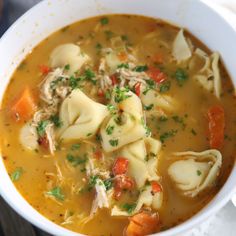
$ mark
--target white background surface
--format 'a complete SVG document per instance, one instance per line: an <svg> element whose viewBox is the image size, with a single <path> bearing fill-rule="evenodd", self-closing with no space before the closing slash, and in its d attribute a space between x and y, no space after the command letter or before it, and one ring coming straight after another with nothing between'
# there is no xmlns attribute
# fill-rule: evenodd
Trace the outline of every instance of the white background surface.
<svg viewBox="0 0 236 236"><path fill-rule="evenodd" d="M189 232L182 236L236 236L236 207L230 201L224 208L215 215L211 217L201 225L193 229ZM10 22L13 22L28 9L41 0L9 0ZM209 1L220 4L227 8L231 11L236 13L236 0L207 0ZM236 14L234 23L236 23ZM236 41L235 44L236 46Z"/></svg>

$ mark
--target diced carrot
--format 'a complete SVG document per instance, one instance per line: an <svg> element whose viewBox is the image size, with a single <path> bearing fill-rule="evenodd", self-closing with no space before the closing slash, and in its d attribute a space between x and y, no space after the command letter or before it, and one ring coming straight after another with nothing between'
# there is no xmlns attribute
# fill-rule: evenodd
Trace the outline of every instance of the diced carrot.
<svg viewBox="0 0 236 236"><path fill-rule="evenodd" d="M160 192L162 192L162 188L160 184L156 181L152 181L151 183L152 191L154 194Z"/></svg>
<svg viewBox="0 0 236 236"><path fill-rule="evenodd" d="M100 160L102 158L103 154L101 150L96 150L94 153L94 158L98 160Z"/></svg>
<svg viewBox="0 0 236 236"><path fill-rule="evenodd" d="M123 52L118 53L118 57L120 61L126 61L128 57L127 53L122 51Z"/></svg>
<svg viewBox="0 0 236 236"><path fill-rule="evenodd" d="M115 178L114 194L114 198L118 201L121 196L122 192L122 190L130 190L134 188L135 184L134 180L131 178L127 176L123 175L120 175Z"/></svg>
<svg viewBox="0 0 236 236"><path fill-rule="evenodd" d="M39 137L38 141L39 145L43 147L44 149L48 150L49 148L49 142L46 136L42 136L44 137Z"/></svg>
<svg viewBox="0 0 236 236"><path fill-rule="evenodd" d="M209 126L209 132L210 146L211 148L220 149L223 145L224 138L225 120L225 115L223 107L219 105L209 108L207 114Z"/></svg>
<svg viewBox="0 0 236 236"><path fill-rule="evenodd" d="M111 82L112 80L112 82L113 87L114 85L118 84L118 82L117 78L115 74L114 74L110 76Z"/></svg>
<svg viewBox="0 0 236 236"><path fill-rule="evenodd" d="M121 175L126 173L128 169L128 165L129 163L128 159L122 157L118 157L115 162L113 166L112 171L115 176L117 175Z"/></svg>
<svg viewBox="0 0 236 236"><path fill-rule="evenodd" d="M31 118L34 113L37 109L37 105L36 105L34 97L29 87L27 85L21 93L19 97L16 99L14 103L11 107L10 111L13 117L16 121L25 120L27 120Z"/></svg>
<svg viewBox="0 0 236 236"><path fill-rule="evenodd" d="M144 211L135 215L129 219L130 221L125 234L127 236L143 236L151 234L157 231L159 227L159 217L157 214L153 214L150 212L144 212Z"/></svg>
<svg viewBox="0 0 236 236"><path fill-rule="evenodd" d="M158 53L153 56L151 58L154 63L162 64L164 61L164 59L163 54L159 53Z"/></svg>
<svg viewBox="0 0 236 236"><path fill-rule="evenodd" d="M134 85L135 94L138 96L140 96L141 90L141 83L139 82Z"/></svg>
<svg viewBox="0 0 236 236"><path fill-rule="evenodd" d="M159 84L165 81L166 79L167 81L167 77L166 74L160 71L160 69L153 67L151 67L147 72L148 76L152 79L157 83Z"/></svg>
<svg viewBox="0 0 236 236"><path fill-rule="evenodd" d="M43 75L47 75L51 70L51 68L46 65L40 65L39 67L40 71Z"/></svg>

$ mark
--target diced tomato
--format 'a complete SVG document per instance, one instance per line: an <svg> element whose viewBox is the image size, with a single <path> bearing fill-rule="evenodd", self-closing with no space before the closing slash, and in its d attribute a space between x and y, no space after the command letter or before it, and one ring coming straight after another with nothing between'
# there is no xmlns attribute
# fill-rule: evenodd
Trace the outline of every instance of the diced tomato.
<svg viewBox="0 0 236 236"><path fill-rule="evenodd" d="M138 96L140 96L141 90L141 83L139 82L134 85L135 94Z"/></svg>
<svg viewBox="0 0 236 236"><path fill-rule="evenodd" d="M117 84L118 84L118 80L115 74L114 74L110 76L111 82L112 80L112 84L113 86Z"/></svg>
<svg viewBox="0 0 236 236"><path fill-rule="evenodd" d="M47 75L51 70L51 68L45 65L40 65L39 68L40 68L40 72L44 75Z"/></svg>
<svg viewBox="0 0 236 236"><path fill-rule="evenodd" d="M98 96L100 97L104 97L104 91L101 89L99 89L98 92Z"/></svg>
<svg viewBox="0 0 236 236"><path fill-rule="evenodd" d="M126 61L128 57L127 53L125 52L120 52L119 54L118 52L118 57L120 61Z"/></svg>
<svg viewBox="0 0 236 236"><path fill-rule="evenodd" d="M46 136L42 136L44 137L39 137L38 141L39 145L43 147L44 149L48 150L49 148L49 142Z"/></svg>
<svg viewBox="0 0 236 236"><path fill-rule="evenodd" d="M209 130L210 146L211 148L220 149L223 145L224 138L225 120L225 115L223 107L219 105L209 108L207 114L209 126Z"/></svg>
<svg viewBox="0 0 236 236"><path fill-rule="evenodd" d="M150 212L147 212L143 211L129 218L130 221L125 233L126 236L143 236L151 234L157 231L159 227L159 216Z"/></svg>
<svg viewBox="0 0 236 236"><path fill-rule="evenodd" d="M160 184L156 181L152 181L151 183L152 191L154 194L160 192L162 192L162 188Z"/></svg>
<svg viewBox="0 0 236 236"><path fill-rule="evenodd" d="M121 196L123 190L130 190L134 188L135 184L134 180L131 178L127 176L123 175L120 175L115 178L114 194L114 198L117 200L119 200Z"/></svg>
<svg viewBox="0 0 236 236"><path fill-rule="evenodd" d="M115 162L113 166L112 171L115 176L117 175L121 175L126 173L128 169L128 165L129 163L128 159L122 157L118 157Z"/></svg>
<svg viewBox="0 0 236 236"><path fill-rule="evenodd" d="M160 71L161 70L155 67L151 67L147 72L148 76L152 79L157 83L159 84L165 81L166 79L167 81L167 75L164 73Z"/></svg>
<svg viewBox="0 0 236 236"><path fill-rule="evenodd" d="M35 102L35 99L30 88L28 86L26 87L25 87L21 93L14 102L15 103L11 106L10 111L13 118L17 121L27 120L31 118L31 117L37 109L37 106Z"/></svg>
<svg viewBox="0 0 236 236"><path fill-rule="evenodd" d="M102 158L103 154L101 150L96 150L94 153L94 158L98 160L100 160Z"/></svg>

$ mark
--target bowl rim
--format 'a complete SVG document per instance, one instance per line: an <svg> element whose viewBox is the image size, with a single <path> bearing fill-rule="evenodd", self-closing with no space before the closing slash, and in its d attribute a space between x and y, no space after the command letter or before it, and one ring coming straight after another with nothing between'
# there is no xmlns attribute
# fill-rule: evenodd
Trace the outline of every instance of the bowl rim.
<svg viewBox="0 0 236 236"><path fill-rule="evenodd" d="M192 217L180 224L165 231L156 233L151 235L162 236L167 236L176 235L180 233L184 233L202 222L219 210L228 202L236 191L236 183L231 190L225 190L226 186L234 180L236 180L236 165L234 165L229 176L226 181L217 194L205 207ZM12 187L16 189L18 193L18 197L28 204L29 207L31 208L41 216L41 220L45 219L46 221L43 222L35 220L30 214L21 209L21 206L7 195L4 190L1 184L0 187L0 194L5 201L9 204L11 208L19 214L26 220L44 231L54 235L61 236L67 235L74 236L79 235L83 236L84 235L67 229L53 222L40 213L30 205L28 201L24 198L12 183ZM35 5L31 8L12 24L9 28L3 35L0 39L0 43L13 31L17 28L24 19L45 4L48 0L43 0ZM199 3L204 4L208 11L212 11L226 23L236 35L236 28L232 27L227 21L219 12L219 11L212 7L212 3L208 4L206 0L198 0ZM224 191L226 191L225 195L222 199L217 199L218 195ZM219 201L213 207L209 207L216 201ZM206 208L208 209L204 212L201 211ZM6 169L2 159L3 164L5 169ZM49 223L46 226L45 222ZM54 226L53 228L50 226Z"/></svg>

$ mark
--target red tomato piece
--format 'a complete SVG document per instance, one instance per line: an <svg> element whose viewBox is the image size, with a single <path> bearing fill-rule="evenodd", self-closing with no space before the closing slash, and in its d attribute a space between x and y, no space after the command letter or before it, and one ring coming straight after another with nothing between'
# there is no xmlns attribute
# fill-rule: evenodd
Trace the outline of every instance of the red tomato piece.
<svg viewBox="0 0 236 236"><path fill-rule="evenodd" d="M157 83L159 84L165 81L166 79L167 81L167 77L166 74L160 71L160 69L153 67L151 67L147 72L148 76Z"/></svg>
<svg viewBox="0 0 236 236"><path fill-rule="evenodd" d="M128 165L129 163L128 159L122 157L118 157L115 162L113 166L112 171L115 176L117 175L121 175L126 173L128 169Z"/></svg>
<svg viewBox="0 0 236 236"><path fill-rule="evenodd" d="M135 93L137 96L140 96L141 88L141 83L139 82L137 83L136 83L134 87Z"/></svg>
<svg viewBox="0 0 236 236"><path fill-rule="evenodd" d="M39 137L38 141L39 145L43 147L43 148L48 150L49 148L49 142L46 136L42 136L44 137Z"/></svg>
<svg viewBox="0 0 236 236"><path fill-rule="evenodd" d="M118 84L118 80L115 74L114 74L110 76L111 82L112 80L112 84L113 86L117 84Z"/></svg>
<svg viewBox="0 0 236 236"><path fill-rule="evenodd" d="M160 184L156 181L152 181L151 183L152 191L154 194L160 192L162 192L162 188Z"/></svg>
<svg viewBox="0 0 236 236"><path fill-rule="evenodd" d="M40 68L40 72L44 75L47 75L51 70L51 68L45 65L40 65L39 68Z"/></svg>
<svg viewBox="0 0 236 236"><path fill-rule="evenodd" d="M225 115L223 107L219 105L209 108L207 115L209 126L209 130L210 146L211 148L220 149L223 145L224 138L225 120Z"/></svg>

